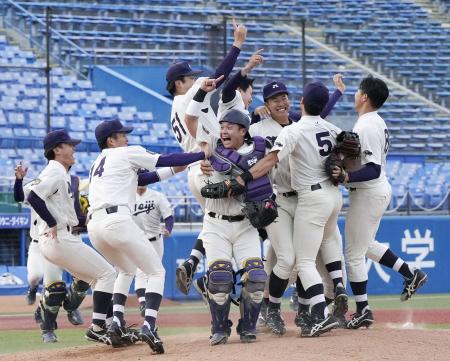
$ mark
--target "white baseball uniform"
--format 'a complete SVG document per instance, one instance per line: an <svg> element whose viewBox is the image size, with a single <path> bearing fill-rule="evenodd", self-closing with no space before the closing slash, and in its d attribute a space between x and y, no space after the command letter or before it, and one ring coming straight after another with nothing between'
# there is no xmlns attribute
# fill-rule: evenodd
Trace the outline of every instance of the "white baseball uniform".
<svg viewBox="0 0 450 361"><path fill-rule="evenodd" d="M186 109L200 87L205 77L199 77L185 95L177 95L174 97L171 111L171 123L173 133L181 148L186 152L197 152L201 150L195 138L189 133L185 120ZM205 204L205 199L201 196L200 189L206 184L204 176L200 169L200 162L192 163L188 168L188 185L191 192L204 210ZM218 130L219 129L216 116L210 105L210 99L213 92L207 94L203 103L205 106L199 119L199 127L203 124L207 124L209 128L214 127Z"/></svg>
<svg viewBox="0 0 450 361"><path fill-rule="evenodd" d="M164 194L148 188L142 195L136 194L136 202L133 211L133 219L136 223L144 232L149 242L155 249L162 261L164 250L163 236L161 233L161 220L173 215L172 207L167 198ZM147 279L144 273L138 268L136 273L135 282L135 289L145 288L147 283Z"/></svg>
<svg viewBox="0 0 450 361"><path fill-rule="evenodd" d="M119 269L119 274L114 286L114 293L128 295L129 289L137 268L141 269L148 278L146 292L152 292L163 295L165 271L160 258L154 247L151 246L145 233L133 220L132 213L136 199L136 189L138 182L137 170L144 168L153 171L160 155L146 151L142 146L129 146L123 147L103 149L93 164L90 174L89 197L90 201L88 231L92 243L103 256Z"/></svg>
<svg viewBox="0 0 450 361"><path fill-rule="evenodd" d="M111 293L116 273L113 267L109 264L96 252L82 241L81 236L72 234L72 228L79 223L74 207L73 194L71 188L71 177L62 164L51 159L49 163L39 176L31 185L30 189L45 202L48 209L57 222L57 239L50 238L47 234L49 228L46 222L37 216L37 225L39 237L39 246L43 255L48 261L65 269L75 277L95 286L95 290L104 292Z"/></svg>
<svg viewBox="0 0 450 361"><path fill-rule="evenodd" d="M294 245L297 267L301 281L305 290L314 285L323 283L316 267L316 259L320 248L325 264L341 260L341 255L339 251L339 241L332 236L337 226L337 218L342 205L342 197L338 188L331 184L324 168L325 159L330 154L332 147L336 144L335 138L340 132L339 128L317 116L303 116L300 121L284 128L278 136L271 151L278 151L278 160L289 157L291 173L291 186L298 194L298 204L295 212L294 227Z"/></svg>
<svg viewBox="0 0 450 361"><path fill-rule="evenodd" d="M360 282L367 281L367 271L365 265L365 256L370 245L374 245L375 238L382 216L390 202L391 196L391 187L387 179L385 172L386 158L389 147L389 133L386 124L376 111L363 114L356 122L353 131L359 134L361 145L361 164L373 163L381 166L381 172L379 178L362 182L348 183L350 205L346 216L345 229L346 240L345 257L350 282Z"/></svg>

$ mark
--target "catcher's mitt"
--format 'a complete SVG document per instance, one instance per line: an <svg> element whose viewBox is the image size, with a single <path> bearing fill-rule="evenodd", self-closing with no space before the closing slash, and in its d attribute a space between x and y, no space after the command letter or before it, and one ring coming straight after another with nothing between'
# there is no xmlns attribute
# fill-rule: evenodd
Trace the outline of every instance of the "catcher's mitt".
<svg viewBox="0 0 450 361"><path fill-rule="evenodd" d="M345 179L345 175L343 161L339 152L339 150L335 149L334 149L330 155L327 158L325 162L325 169L326 173L330 178L333 184L337 186L339 183L343 183ZM341 170L340 176L337 178L333 176L333 171L335 167L339 167Z"/></svg>
<svg viewBox="0 0 450 361"><path fill-rule="evenodd" d="M359 156L361 151L361 146L359 137L357 133L346 131L342 131L336 138L337 142L336 147L340 153L341 153L346 157L350 157L355 158Z"/></svg>
<svg viewBox="0 0 450 361"><path fill-rule="evenodd" d="M271 224L278 216L277 206L276 202L271 199L266 199L266 200L254 202L252 201L246 202L244 207L242 211L249 220L253 227L258 228L263 228Z"/></svg>
<svg viewBox="0 0 450 361"><path fill-rule="evenodd" d="M214 199L223 198L227 198L230 190L231 190L230 196L236 196L246 192L246 187L240 184L235 178L216 183L210 183L201 188L201 195L205 198L210 198Z"/></svg>
<svg viewBox="0 0 450 361"><path fill-rule="evenodd" d="M80 195L80 203L81 211L83 215L87 215L89 206L90 206L88 198L86 195Z"/></svg>

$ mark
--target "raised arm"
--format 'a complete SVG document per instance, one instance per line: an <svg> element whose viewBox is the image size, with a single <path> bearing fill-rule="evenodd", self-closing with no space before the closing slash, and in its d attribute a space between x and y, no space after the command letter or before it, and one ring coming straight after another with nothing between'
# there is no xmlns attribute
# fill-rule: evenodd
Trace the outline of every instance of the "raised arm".
<svg viewBox="0 0 450 361"><path fill-rule="evenodd" d="M335 85L337 89L335 91L329 99L329 100L322 112L321 112L320 116L324 119L328 116L333 108L337 102L342 96L345 91L346 88L344 83L342 79L343 79L342 74L338 73L333 76L333 80Z"/></svg>
<svg viewBox="0 0 450 361"><path fill-rule="evenodd" d="M28 168L23 166L21 162L15 167L15 173L14 194L14 198L16 202L23 202L25 199L23 188L23 180L27 173Z"/></svg>

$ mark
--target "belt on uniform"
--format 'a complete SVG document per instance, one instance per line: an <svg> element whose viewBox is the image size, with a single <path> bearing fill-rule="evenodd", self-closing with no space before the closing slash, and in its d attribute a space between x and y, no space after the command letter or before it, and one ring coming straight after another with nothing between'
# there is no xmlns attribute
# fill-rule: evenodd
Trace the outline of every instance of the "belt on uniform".
<svg viewBox="0 0 450 361"><path fill-rule="evenodd" d="M315 191L323 188L322 187L319 183L317 184L311 185L311 191Z"/></svg>
<svg viewBox="0 0 450 361"><path fill-rule="evenodd" d="M226 220L230 222L239 222L245 219L245 216L243 215L237 215L233 216L225 215L221 215L214 212L208 212L208 215L213 218L219 219Z"/></svg>
<svg viewBox="0 0 450 361"><path fill-rule="evenodd" d="M118 208L119 206L115 205L117 206L112 206L107 208L99 209L98 210L98 211L103 210L108 214L118 213L116 212L118 212ZM89 214L89 220L93 219L92 218L92 214Z"/></svg>
<svg viewBox="0 0 450 361"><path fill-rule="evenodd" d="M298 194L297 191L293 190L295 191L284 192L286 193L281 193L281 195L287 198L289 197L296 196Z"/></svg>
<svg viewBox="0 0 450 361"><path fill-rule="evenodd" d="M350 187L347 189L351 192L358 190L356 189L358 188Z"/></svg>
<svg viewBox="0 0 450 361"><path fill-rule="evenodd" d="M160 235L157 237L157 236L147 239L151 242L157 241L160 237L162 235Z"/></svg>
<svg viewBox="0 0 450 361"><path fill-rule="evenodd" d="M32 242L37 243L38 243L38 240L34 239L32 239Z"/></svg>

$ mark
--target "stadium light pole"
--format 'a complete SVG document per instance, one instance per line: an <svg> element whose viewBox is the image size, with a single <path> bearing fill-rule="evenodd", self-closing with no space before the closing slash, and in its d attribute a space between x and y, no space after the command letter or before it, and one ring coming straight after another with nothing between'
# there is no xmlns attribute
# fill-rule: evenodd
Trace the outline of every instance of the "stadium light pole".
<svg viewBox="0 0 450 361"><path fill-rule="evenodd" d="M223 56L225 57L227 53L227 17L225 16L223 16Z"/></svg>
<svg viewBox="0 0 450 361"><path fill-rule="evenodd" d="M51 131L50 112L51 105L50 98L51 85L50 82L51 81L50 74L51 70L50 59L50 46L51 34L50 30L51 26L51 8L46 6L46 65L45 69L46 83L47 109L46 119L47 133Z"/></svg>
<svg viewBox="0 0 450 361"><path fill-rule="evenodd" d="M302 72L303 88L305 87L307 82L306 67L306 47L305 28L305 18L302 18L301 25L301 29L302 35L301 33L302 39Z"/></svg>

